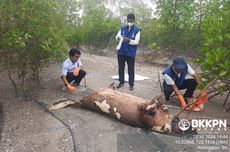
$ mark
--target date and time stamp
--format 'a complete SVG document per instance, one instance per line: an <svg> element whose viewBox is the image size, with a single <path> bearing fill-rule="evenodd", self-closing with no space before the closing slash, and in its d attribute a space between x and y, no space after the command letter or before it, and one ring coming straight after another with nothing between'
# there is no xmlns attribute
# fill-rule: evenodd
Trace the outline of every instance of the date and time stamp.
<svg viewBox="0 0 230 152"><path fill-rule="evenodd" d="M229 134L195 134L197 135L193 135L191 138L183 139L185 138L179 139L177 139L174 141L176 145L185 145L183 146L189 145L193 145L195 146L197 151L208 151L212 152L217 151L229 152L230 151L229 144L230 146L229 139Z"/></svg>

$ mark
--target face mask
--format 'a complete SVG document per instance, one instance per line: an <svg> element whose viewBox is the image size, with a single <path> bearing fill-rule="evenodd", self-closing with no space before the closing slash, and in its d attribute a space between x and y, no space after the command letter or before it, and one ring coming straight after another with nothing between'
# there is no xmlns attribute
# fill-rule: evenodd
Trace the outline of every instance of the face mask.
<svg viewBox="0 0 230 152"><path fill-rule="evenodd" d="M134 23L130 22L129 21L127 25L130 27L134 25Z"/></svg>

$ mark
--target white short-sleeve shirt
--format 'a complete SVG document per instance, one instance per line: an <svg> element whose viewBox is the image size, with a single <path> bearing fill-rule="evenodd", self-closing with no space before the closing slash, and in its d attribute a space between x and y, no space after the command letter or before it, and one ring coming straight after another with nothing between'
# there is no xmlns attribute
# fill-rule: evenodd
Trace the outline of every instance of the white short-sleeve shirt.
<svg viewBox="0 0 230 152"><path fill-rule="evenodd" d="M70 59L71 58L69 58L65 60L62 66L62 75L65 76L66 76L68 72L73 72L75 68L82 66L82 64L80 58L76 61L78 62L73 63Z"/></svg>
<svg viewBox="0 0 230 152"><path fill-rule="evenodd" d="M167 74L162 75L164 76L164 81L165 79L166 84L170 85L174 85L175 83L173 79ZM190 78L189 77L190 74L190 76L195 74L195 72L188 63L187 65L188 67L187 71L188 73L185 78L186 79ZM177 76L180 77L180 75Z"/></svg>

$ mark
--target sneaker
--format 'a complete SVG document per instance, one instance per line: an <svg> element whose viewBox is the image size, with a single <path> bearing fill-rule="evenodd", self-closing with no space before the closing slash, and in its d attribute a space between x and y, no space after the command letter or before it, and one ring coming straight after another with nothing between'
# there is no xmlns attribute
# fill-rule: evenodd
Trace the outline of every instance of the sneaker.
<svg viewBox="0 0 230 152"><path fill-rule="evenodd" d="M135 87L131 86L129 88L130 91L134 90L134 88Z"/></svg>
<svg viewBox="0 0 230 152"><path fill-rule="evenodd" d="M63 87L62 87L63 92L64 91L68 88L64 85Z"/></svg>
<svg viewBox="0 0 230 152"><path fill-rule="evenodd" d="M120 88L124 86L124 84L119 84L116 86L116 88Z"/></svg>

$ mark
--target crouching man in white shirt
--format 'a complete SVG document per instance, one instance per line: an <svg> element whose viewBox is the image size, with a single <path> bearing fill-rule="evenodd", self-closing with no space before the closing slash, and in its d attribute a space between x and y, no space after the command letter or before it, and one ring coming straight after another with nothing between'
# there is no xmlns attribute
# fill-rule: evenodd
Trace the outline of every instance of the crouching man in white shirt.
<svg viewBox="0 0 230 152"><path fill-rule="evenodd" d="M69 58L67 58L64 62L62 66L62 75L61 77L63 81L65 86L73 93L76 93L77 91L76 87L74 86L78 86L83 78L85 77L86 73L83 69L82 71L82 64L80 59L81 53L79 49L75 48L71 48L69 52ZM69 84L74 80L73 85Z"/></svg>

